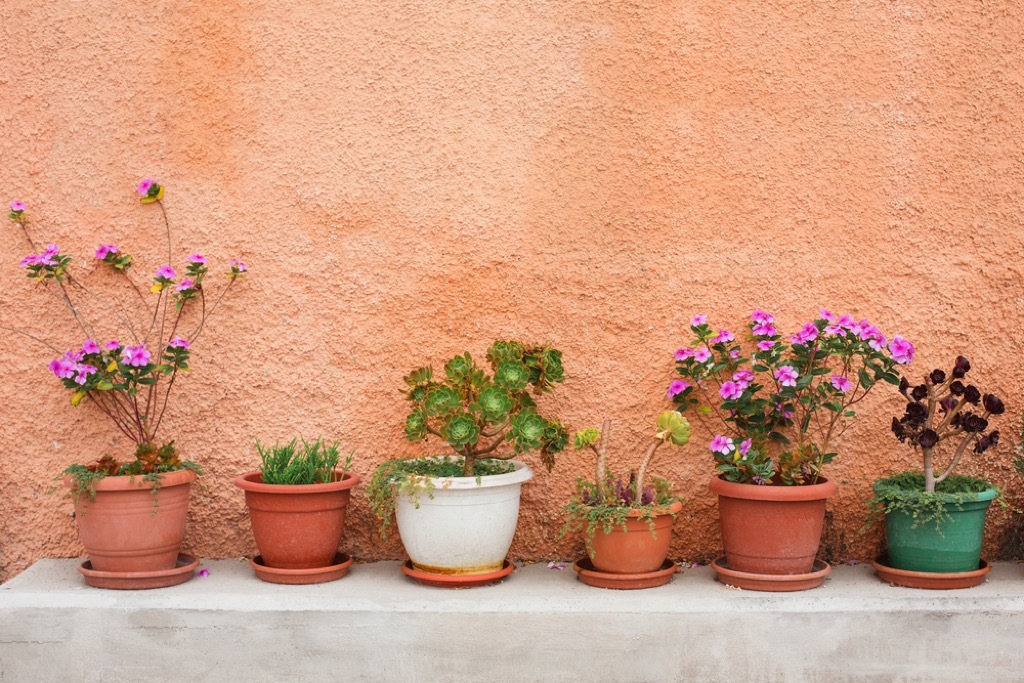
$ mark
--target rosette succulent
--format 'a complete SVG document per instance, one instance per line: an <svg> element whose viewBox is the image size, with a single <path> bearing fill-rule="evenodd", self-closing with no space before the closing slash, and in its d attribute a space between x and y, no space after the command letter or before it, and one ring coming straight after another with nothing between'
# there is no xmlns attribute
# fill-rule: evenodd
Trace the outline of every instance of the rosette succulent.
<svg viewBox="0 0 1024 683"><path fill-rule="evenodd" d="M477 459L482 457L501 460L512 458L515 454L539 451L542 461L550 470L554 461L554 454L564 449L568 441L568 433L559 421L546 418L538 411L534 396L548 392L564 378L560 352L548 346L529 345L516 341L497 341L488 349L487 356L490 372L478 365L469 353L456 356L444 365L444 379L437 380L431 367L418 368L405 377L407 400L413 404L413 409L406 419L405 432L410 441L426 440L433 436L441 438L464 459L464 476L473 476ZM505 453L500 449L503 445L512 446Z"/></svg>

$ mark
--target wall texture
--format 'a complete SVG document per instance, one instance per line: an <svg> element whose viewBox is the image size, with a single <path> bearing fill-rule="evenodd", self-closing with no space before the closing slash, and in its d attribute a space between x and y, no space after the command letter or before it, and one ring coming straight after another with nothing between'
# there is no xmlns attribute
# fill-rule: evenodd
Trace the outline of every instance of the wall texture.
<svg viewBox="0 0 1024 683"><path fill-rule="evenodd" d="M209 473L192 503L188 545L206 558L240 556L254 552L241 493L229 482L256 464L252 441L322 433L357 451L356 471L365 476L386 457L425 451L404 442L401 376L411 368L467 350L480 356L495 337L551 341L563 350L568 380L546 406L576 427L615 420L615 457L627 463L650 433L691 314L702 312L735 329L754 306L772 310L783 327L794 328L823 306L865 317L918 345L917 373L967 352L985 384L1008 400L1003 434L1010 435L1022 405L1024 109L1024 9L1015 1L926 5L898 0L727 3L672 0L367 1L315 2L162 0L145 3L7 1L0 6L0 200L25 199L39 238L74 254L83 281L104 291L118 284L88 258L102 240L130 246L143 276L165 260L159 209L139 206L131 191L139 178L150 175L166 185L176 264L197 247L218 263L241 255L253 274L223 305L195 350L192 375L181 381L164 430ZM89 405L74 410L45 366L52 353L6 332L0 337L0 581L41 557L81 554L67 499L48 493L54 475L73 462L129 453L129 444ZM912 462L886 431L891 414L902 406L894 392L881 387L843 438L831 474L842 486L831 505L825 552L832 560L867 559L878 548L878 530L858 535L871 479ZM16 269L28 249L16 230L0 228L0 324L28 329L62 348L82 341L59 306ZM581 542L557 539L559 509L591 459L566 453L555 471L528 484L513 555L526 560L577 556ZM706 561L719 551L715 501L706 490L712 464L704 434L661 465L690 502L677 526L675 557ZM358 558L400 558L401 546L376 539L364 497L357 495L344 544ZM1009 504L1024 507L1009 461L1016 439L966 465L1007 487ZM988 557L1014 557L1021 532L1020 518L1000 507L989 526Z"/></svg>

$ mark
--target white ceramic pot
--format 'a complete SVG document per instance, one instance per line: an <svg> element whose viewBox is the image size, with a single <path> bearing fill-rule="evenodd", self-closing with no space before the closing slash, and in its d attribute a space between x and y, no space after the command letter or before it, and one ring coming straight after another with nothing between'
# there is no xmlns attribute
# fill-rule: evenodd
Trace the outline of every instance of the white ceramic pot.
<svg viewBox="0 0 1024 683"><path fill-rule="evenodd" d="M521 484L533 477L533 472L525 463L514 461L515 471L506 474L475 477L432 478L434 486L432 497L421 491L414 502L408 495L400 495L396 503L396 518L400 536L414 566L423 571L445 574L481 574L501 569L513 539L518 519Z"/></svg>

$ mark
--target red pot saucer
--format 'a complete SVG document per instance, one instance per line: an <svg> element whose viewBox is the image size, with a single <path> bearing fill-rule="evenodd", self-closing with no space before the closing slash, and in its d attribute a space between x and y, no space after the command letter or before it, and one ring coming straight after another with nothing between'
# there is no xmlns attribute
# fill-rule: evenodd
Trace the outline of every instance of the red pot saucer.
<svg viewBox="0 0 1024 683"><path fill-rule="evenodd" d="M135 590L161 588L177 585L188 581L193 575L199 564L198 558L188 554L180 553L177 559L176 566L170 569L152 571L124 572L99 571L92 569L91 561L87 560L79 566L78 570L84 577L87 584L97 588L121 590Z"/></svg>
<svg viewBox="0 0 1024 683"><path fill-rule="evenodd" d="M343 553L337 553L334 558L332 564L322 567L295 569L278 568L265 565L261 556L257 555L250 560L250 564L258 578L266 582L290 585L303 585L328 582L342 578L347 574L353 562L352 558L348 555Z"/></svg>
<svg viewBox="0 0 1024 683"><path fill-rule="evenodd" d="M403 573L423 585L445 588L468 588L486 585L500 580L511 574L516 567L506 559L501 569L495 571L478 574L444 574L424 571L415 567L409 559L400 566Z"/></svg>
<svg viewBox="0 0 1024 683"><path fill-rule="evenodd" d="M641 589L655 587L668 584L677 569L675 562L666 559L658 570L652 572L621 574L599 571L594 568L589 558L585 557L575 562L573 567L577 574L578 580L588 585L601 588L627 590Z"/></svg>
<svg viewBox="0 0 1024 683"><path fill-rule="evenodd" d="M831 571L831 565L819 559L815 559L811 572L799 574L761 574L734 570L729 567L724 556L713 561L712 566L716 573L716 579L724 584L748 590L774 592L786 592L806 590L820 586Z"/></svg>
<svg viewBox="0 0 1024 683"><path fill-rule="evenodd" d="M871 562L879 579L895 586L924 589L939 590L959 589L973 587L981 584L991 569L990 565L982 558L978 569L964 572L926 572L900 569L891 567L884 564L889 559L884 555Z"/></svg>

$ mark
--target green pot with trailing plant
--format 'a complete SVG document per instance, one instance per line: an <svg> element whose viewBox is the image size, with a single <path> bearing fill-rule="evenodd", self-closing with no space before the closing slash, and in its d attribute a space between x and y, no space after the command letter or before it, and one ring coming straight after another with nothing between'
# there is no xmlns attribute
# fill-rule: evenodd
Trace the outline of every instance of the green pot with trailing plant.
<svg viewBox="0 0 1024 683"><path fill-rule="evenodd" d="M847 314L839 317L822 308L818 316L784 341L770 313L754 310L745 340L726 329L714 331L703 314L695 316L689 325L696 338L674 355L680 379L673 381L667 390L680 412L690 411L714 437L709 446L717 465L710 487L719 498L720 525L726 555L713 563L719 581L756 590L799 590L820 585L829 571L828 564L815 558L820 542L827 499L836 492L835 484L822 476L822 470L837 454L833 449L855 413L853 408L880 382L899 384L897 365L911 362L914 346L898 335L889 342L878 327Z"/></svg>
<svg viewBox="0 0 1024 683"><path fill-rule="evenodd" d="M254 538L260 555L250 561L258 577L274 583L305 584L335 580L345 575L352 562L350 557L338 551L352 488L359 482L359 476L349 472L352 454L339 466L340 455L337 443L327 444L321 437L311 442L295 439L284 445L265 446L256 441L256 447L261 459L261 469L235 478L235 485L244 491Z"/></svg>
<svg viewBox="0 0 1024 683"><path fill-rule="evenodd" d="M417 442L436 438L448 445L455 455L389 460L375 470L368 494L384 535L395 520L409 559L402 571L424 584L456 587L479 585L502 578L514 569L506 559L517 525L521 485L533 476L532 469L514 456L537 452L548 469L569 438L560 421L543 416L538 401L564 379L561 352L549 346L498 340L487 351L487 367L479 366L468 352L445 363L443 376L436 376L431 366L418 369L405 377L406 397L412 409L405 422L406 439Z"/></svg>
<svg viewBox="0 0 1024 683"><path fill-rule="evenodd" d="M981 455L999 443L1000 431L991 429L990 419L1005 412L1004 402L994 394L984 393L965 378L971 367L967 358L958 355L949 374L938 368L924 377L924 382L913 387L903 378L899 389L907 401L904 415L892 419L892 431L899 442L909 446L922 458L922 470L905 472L877 480L874 484L870 507L885 516L887 553L874 563L880 577L892 583L929 588L958 588L979 584L989 569L980 557L987 509L999 493L998 487L982 479L953 473L966 454Z"/></svg>
<svg viewBox="0 0 1024 683"><path fill-rule="evenodd" d="M10 202L10 217L34 251L20 262L27 275L68 310L79 333L86 338L77 349L67 351L27 332L2 324L0 329L20 334L59 354L48 366L69 393L72 406L88 404L111 421L120 433L135 445L133 460L122 461L109 454L90 464L73 464L62 473L75 506L80 537L90 559L79 568L89 584L109 588L149 588L177 584L190 578L199 560L179 552L185 530L190 489L201 469L197 464L182 458L172 441L164 441L159 435L173 387L189 372L190 354L207 321L225 295L248 270L243 262L230 261L227 284L213 301L207 302L208 260L198 252L187 257L183 277L179 279L171 265L171 231L163 204L164 187L146 178L137 188L143 204L157 204L166 230L168 262L158 267L148 285L133 277L138 261L115 244L101 244L94 254L98 267L110 269L115 277L115 296L109 299L91 290L71 268L72 258L53 243L40 250L30 234L27 208L23 202ZM107 317L91 320L89 312L102 311ZM134 311L123 305L125 299L138 304ZM156 301L149 301L143 293L147 289Z"/></svg>
<svg viewBox="0 0 1024 683"><path fill-rule="evenodd" d="M640 460L638 467L625 478L615 476L606 464L611 423L606 419L600 431L592 428L576 433L574 440L576 450L591 449L597 457L594 481L577 479L577 497L562 509L568 518L561 535L582 530L588 558L574 565L580 580L593 586L630 589L667 584L675 570L675 563L667 559L675 517L682 508L682 501L673 495L671 482L659 477L651 477L648 484L648 469L657 450L664 444L685 445L690 438L690 425L686 419L674 411L665 411L658 416L656 434Z"/></svg>

